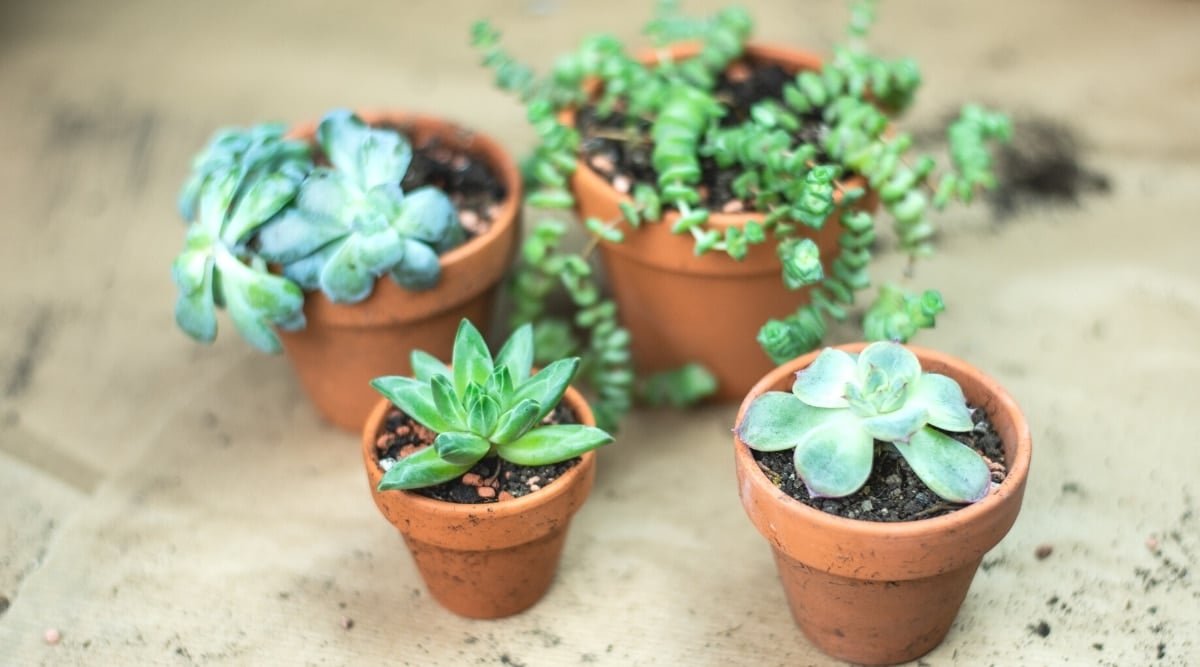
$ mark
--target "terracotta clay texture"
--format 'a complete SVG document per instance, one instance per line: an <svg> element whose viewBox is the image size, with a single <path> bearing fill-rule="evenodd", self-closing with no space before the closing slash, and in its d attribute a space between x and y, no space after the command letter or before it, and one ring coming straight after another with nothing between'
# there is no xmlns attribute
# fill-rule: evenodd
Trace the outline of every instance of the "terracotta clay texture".
<svg viewBox="0 0 1200 667"><path fill-rule="evenodd" d="M368 382L378 376L411 374L410 352L420 348L440 358L449 358L458 323L465 317L485 332L490 322L497 286L511 261L518 232L522 192L518 169L507 151L488 136L464 129L439 118L395 112L358 112L371 125L387 124L404 130L416 146L435 136L484 159L504 186L507 194L489 231L440 256L441 276L436 288L423 291L407 291L385 276L379 279L367 300L353 304L335 304L318 291L306 293L304 311L308 324L299 332L280 332L285 352L311 401L325 419L346 430L358 432L378 397ZM289 135L310 140L315 136L316 122L293 126Z"/></svg>
<svg viewBox="0 0 1200 667"><path fill-rule="evenodd" d="M385 398L376 405L363 430L362 449L370 491L379 510L402 534L415 563L432 596L446 608L464 617L489 619L510 616L529 608L545 595L555 576L571 518L588 497L595 478L595 451L584 454L580 463L540 490L518 498L487 504L461 504L439 501L403 491L376 491L383 474L378 465L375 444L391 405ZM563 398L577 416L581 424L594 425L594 416L579 392L569 388Z"/></svg>
<svg viewBox="0 0 1200 667"><path fill-rule="evenodd" d="M893 664L915 659L936 647L947 634L985 553L998 543L1013 525L1021 505L1031 458L1031 436L1024 416L1010 395L990 377L960 360L941 353L910 346L926 371L948 375L960 383L969 403L985 410L1003 441L1008 470L1006 478L981 501L944 516L902 523L880 523L847 519L827 514L793 499L772 484L758 467L747 446L735 437L734 448L740 496L747 515L771 545L792 614L806 637L830 656L862 664ZM769 390L789 391L796 371L809 366L817 351L777 368L761 380L746 397L737 418L739 424L752 399ZM863 349L865 342L838 347L852 353Z"/></svg>
<svg viewBox="0 0 1200 667"><path fill-rule="evenodd" d="M632 334L632 348L636 369L644 373L678 367L689 362L702 362L718 379L717 401L738 401L774 364L755 342L759 330L769 319L785 317L809 302L808 289L789 291L782 282L782 267L771 241L753 246L741 262L715 250L696 258L692 236L670 233L678 213L670 210L660 222L643 223L637 231L626 226L622 243L600 242L600 251L623 324ZM581 160L570 180L581 218L620 219L619 201L630 200ZM752 59L775 62L792 71L820 68L818 56L791 49L750 44L746 52ZM820 231L812 230L810 237L818 244L827 273L839 249L837 241L842 226L832 217ZM763 216L754 214L726 214L713 212L707 225L722 232L729 226L740 227ZM677 60L696 54L695 45L676 48L672 52ZM862 206L873 207L874 196L864 198ZM569 113L563 119L573 124ZM851 181L846 187L862 185Z"/></svg>

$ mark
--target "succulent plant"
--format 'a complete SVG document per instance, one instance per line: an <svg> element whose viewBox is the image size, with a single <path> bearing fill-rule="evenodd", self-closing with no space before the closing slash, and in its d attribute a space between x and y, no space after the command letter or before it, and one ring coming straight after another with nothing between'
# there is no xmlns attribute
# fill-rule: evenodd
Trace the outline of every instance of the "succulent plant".
<svg viewBox="0 0 1200 667"><path fill-rule="evenodd" d="M180 328L197 340L210 343L217 334L216 307L226 307L238 331L255 346L270 353L280 350L280 342L271 325L287 330L304 327L303 292L294 282L269 272L265 260L252 249L253 236L291 202L305 176L312 168L307 144L284 139L284 126L264 123L248 129L235 128L218 131L196 159L179 197L179 212L188 225L184 248L172 265L172 275L179 292L174 315Z"/></svg>
<svg viewBox="0 0 1200 667"><path fill-rule="evenodd" d="M866 482L872 469L877 441L891 444L930 490L949 502L970 503L982 499L992 486L988 465L979 454L941 431L962 432L973 429L971 413L960 386L950 377L934 373L923 373L918 358L900 343L876 341L856 355L832 348L825 348L807 368L798 372L791 392L770 391L758 396L750 405L737 429L737 436L751 448L760 451L780 451L794 448L795 469L812 497L841 497L854 493Z"/></svg>
<svg viewBox="0 0 1200 667"><path fill-rule="evenodd" d="M372 386L412 419L438 434L430 447L400 459L384 473L378 490L421 488L451 480L469 471L479 460L492 455L519 465L546 465L568 460L612 441L610 434L598 428L579 424L543 424L544 418L554 410L579 368L579 357L556 360L534 374L534 337L531 324L517 328L493 359L480 332L465 318L457 330L450 367L423 351L414 351L411 358L415 377L390 376L373 379Z"/></svg>
<svg viewBox="0 0 1200 667"><path fill-rule="evenodd" d="M821 69L795 72L779 96L754 103L745 118L734 118L715 90L720 72L742 55L754 23L745 9L727 8L701 19L680 14L675 0L659 0L657 13L644 30L660 48L683 40L701 45L696 56L679 62L667 56L650 65L629 54L617 38L605 35L589 36L541 76L504 50L498 30L485 20L472 26L472 41L496 76L497 86L516 95L527 105L527 117L540 138L527 167L534 184L526 201L535 208L566 209L574 204L567 180L577 165L583 141L578 128L562 123L563 110L587 106L601 119L620 112L625 123L610 130L621 141L650 144L654 182L635 183L615 218L583 220L593 239L575 258L587 260L598 239L615 243L672 209L680 213L670 231L693 237L695 253L724 252L734 260L743 259L752 245L773 242L782 266L782 279L789 289L808 288L812 301L789 316L765 322L757 340L777 364L820 346L832 320L847 321L858 294L873 285L868 270L876 239L876 215L860 206L868 185L893 221L900 248L912 258L929 254L935 230L926 213L956 200L968 204L978 188L994 187L989 143L1007 141L1012 130L1006 117L969 104L948 130L950 161L938 176L932 156L910 156L913 136L889 129L892 116L910 106L921 81L920 69L909 59L886 60L868 53L863 43L875 16L873 0L853 0L847 43L837 47ZM570 252L554 247L524 262L515 281L516 322L553 320L554 314L542 305L553 290L547 289L548 269L564 269L562 284L580 312L603 302L576 260L555 259ZM892 284L870 307L875 324L866 335L908 340L919 328L930 327L943 306L937 293L911 294ZM731 191L761 219L720 229L707 225L709 215L699 191L707 163L736 171ZM626 376L627 363L621 370L597 374L594 380L604 394L597 410L623 414L635 383ZM586 364L597 354L617 358L616 316L589 317L593 324L582 348ZM808 232L834 220L842 224L838 254L826 269Z"/></svg>
<svg viewBox="0 0 1200 667"><path fill-rule="evenodd" d="M300 187L293 205L258 233L259 252L266 260L281 264L283 274L307 290L321 289L333 302L356 303L370 294L376 279L386 273L401 286L415 290L432 288L440 275L439 255L466 240L455 208L445 193L429 185L405 193L400 186L414 154L406 137L391 129L370 127L348 110L333 110L321 120L315 136L331 166L315 167Z"/></svg>

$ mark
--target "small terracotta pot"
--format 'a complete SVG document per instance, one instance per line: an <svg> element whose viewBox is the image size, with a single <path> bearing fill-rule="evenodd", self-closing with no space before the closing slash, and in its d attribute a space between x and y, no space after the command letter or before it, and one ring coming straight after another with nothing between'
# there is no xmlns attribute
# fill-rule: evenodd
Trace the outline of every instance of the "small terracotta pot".
<svg viewBox="0 0 1200 667"><path fill-rule="evenodd" d="M401 128L417 146L435 136L484 159L503 184L507 194L489 231L440 256L441 276L433 290L409 291L385 276L378 279L370 296L356 304L334 304L320 290L306 293L305 304L306 328L297 332L280 332L284 349L312 403L324 418L343 429L358 432L379 396L368 384L375 376L411 374L410 353L417 348L441 358L449 358L457 327L464 316L485 332L490 323L497 285L507 270L516 248L522 192L519 172L510 154L492 139L439 118L395 112L359 112L360 117L370 125L388 125ZM293 126L288 135L312 141L318 123L312 122Z"/></svg>
<svg viewBox="0 0 1200 667"><path fill-rule="evenodd" d="M782 280L782 266L772 241L752 246L742 262L715 251L696 258L692 236L673 234L670 230L679 213L670 210L660 222L644 222L638 230L625 226L625 239L621 243L600 242L601 255L622 323L632 334L631 346L636 368L643 373L675 368L690 362L701 362L718 378L716 401L736 401L774 365L756 342L756 335L768 319L785 317L809 302L808 289L788 290ZM619 202L628 199L581 159L570 181L581 218L620 219ZM790 71L820 69L818 56L787 48L751 45L745 51L751 59L778 63ZM839 252L838 237L843 229L837 217L831 217L820 230L808 230L820 249L826 273ZM748 221L763 219L761 214L726 214L713 212L707 225L723 233L726 227L744 227ZM699 49L694 44L672 48L674 59L691 58ZM873 209L875 198L872 194L857 206ZM563 121L573 125L573 114L564 114ZM850 181L846 187L866 186L861 181Z"/></svg>
<svg viewBox="0 0 1200 667"><path fill-rule="evenodd" d="M433 597L448 609L464 617L490 619L514 615L532 606L545 595L554 578L571 519L589 495L595 476L595 451L584 453L581 462L542 489L519 498L486 504L462 504L439 501L405 491L377 491L383 472L378 465L375 444L392 404L384 398L375 406L363 429L362 450L370 491L378 509L401 532L420 573ZM594 426L594 415L578 391L569 388L563 398L584 425Z"/></svg>
<svg viewBox="0 0 1200 667"><path fill-rule="evenodd" d="M981 501L940 517L900 523L882 523L848 519L821 512L792 498L770 482L757 465L745 443L735 437L734 446L739 492L746 514L771 545L793 617L805 636L824 652L839 659L862 664L893 664L912 660L934 649L946 636L985 553L1002 539L1018 516L1030 464L1032 441L1024 415L1010 395L989 376L960 360L935 351L910 346L926 371L949 375L961 385L969 403L985 410L1003 441L1008 470L1006 479ZM808 366L819 352L810 353L773 370L748 392L737 417L738 425L753 399L770 390L790 391L795 372ZM860 351L866 343L837 346L851 354Z"/></svg>

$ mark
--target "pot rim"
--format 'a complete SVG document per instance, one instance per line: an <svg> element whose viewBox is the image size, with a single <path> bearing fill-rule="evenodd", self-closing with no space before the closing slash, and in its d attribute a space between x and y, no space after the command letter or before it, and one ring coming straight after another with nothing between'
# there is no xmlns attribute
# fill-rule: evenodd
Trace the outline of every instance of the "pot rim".
<svg viewBox="0 0 1200 667"><path fill-rule="evenodd" d="M1032 452L1032 438L1023 413L1011 395L1001 386L980 370L964 361L942 352L917 346L905 345L921 359L923 369L930 365L953 368L955 374L984 382L990 393L988 403L997 409L1013 415L1016 433L1015 456L1006 457L1007 477L981 500L941 516L924 519L895 522L877 522L836 516L810 506L792 497L773 485L754 463L750 448L736 434L736 425L740 425L750 402L763 393L771 390L789 375L810 365L821 350L815 350L775 368L751 389L739 408L735 424L735 455L739 466L747 466L748 474L745 483L749 483L768 493L782 504L788 513L823 530L868 537L919 538L952 529L1006 511L1014 498L1018 504L1028 475ZM864 341L832 346L855 354L869 344Z"/></svg>

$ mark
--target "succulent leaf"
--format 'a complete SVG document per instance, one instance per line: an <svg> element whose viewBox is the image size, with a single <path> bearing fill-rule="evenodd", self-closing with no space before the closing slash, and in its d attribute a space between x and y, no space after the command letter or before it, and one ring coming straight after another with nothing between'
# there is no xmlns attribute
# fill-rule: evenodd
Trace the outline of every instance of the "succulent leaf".
<svg viewBox="0 0 1200 667"><path fill-rule="evenodd" d="M506 460L522 465L546 465L570 459L613 441L612 436L599 428L574 424L568 425L547 425L529 431L517 440L498 446L497 450L500 456Z"/></svg>
<svg viewBox="0 0 1200 667"><path fill-rule="evenodd" d="M846 396L846 386L856 381L858 366L851 354L832 348L826 348L817 357L811 365L797 373L792 392L804 403L812 406L824 408L843 408L849 405Z"/></svg>
<svg viewBox="0 0 1200 667"><path fill-rule="evenodd" d="M493 369L493 360L483 337L471 322L464 318L460 323L455 339L452 354L452 366L455 391L461 396L465 397L471 384L482 385L486 382ZM469 411L471 405L467 404Z"/></svg>
<svg viewBox="0 0 1200 667"><path fill-rule="evenodd" d="M435 286L440 277L440 264L436 252L427 245L410 239L404 239L404 246L403 259L391 269L390 276L399 286L412 290L422 290L431 288Z"/></svg>
<svg viewBox="0 0 1200 667"><path fill-rule="evenodd" d="M906 405L898 410L860 419L861 427L874 438L886 442L907 442L912 435L927 423L928 412L923 405Z"/></svg>
<svg viewBox="0 0 1200 667"><path fill-rule="evenodd" d="M436 432L443 432L455 430L453 424L438 411L430 384L412 378L401 376L385 376L371 380L371 385L381 394L387 398L403 412L422 425Z"/></svg>
<svg viewBox="0 0 1200 667"><path fill-rule="evenodd" d="M533 328L531 324L526 323L515 330L501 348L495 359L495 365L506 367L512 380L517 383L522 382L530 377L534 359L534 343Z"/></svg>
<svg viewBox="0 0 1200 667"><path fill-rule="evenodd" d="M871 471L874 454L873 438L847 410L830 410L819 424L806 430L796 448L794 458L796 469L812 497L842 497L857 491L865 482Z"/></svg>
<svg viewBox="0 0 1200 667"><path fill-rule="evenodd" d="M472 466L489 453L492 447L488 440L472 433L464 432L449 431L438 434L432 445L439 457L451 464Z"/></svg>
<svg viewBox="0 0 1200 667"><path fill-rule="evenodd" d="M409 192L404 198L393 224L401 234L426 243L435 245L439 252L443 252L460 244L464 239L464 232L460 224L457 211L448 196L443 192L431 186L424 186Z"/></svg>
<svg viewBox="0 0 1200 667"><path fill-rule="evenodd" d="M378 487L379 491L415 489L435 485L460 477L471 469L474 463L466 464L454 464L440 457L436 449L432 446L400 459L385 472Z"/></svg>
<svg viewBox="0 0 1200 667"><path fill-rule="evenodd" d="M880 341L867 346L858 356L858 377L865 379L874 371L882 372L884 377L899 379L912 383L922 374L919 362L915 356L900 344L886 341Z"/></svg>
<svg viewBox="0 0 1200 667"><path fill-rule="evenodd" d="M822 408L812 407L796 400L795 396L787 392L770 391L761 395L752 402L736 431L739 438L751 448L760 451L779 451L796 447L802 440L807 429L819 423L824 413Z"/></svg>
<svg viewBox="0 0 1200 667"><path fill-rule="evenodd" d="M960 386L952 379L941 374L925 373L918 380L909 399L909 403L921 405L928 411L928 423L934 426L948 431L961 432L970 431L974 426L971 416L971 411L966 405L966 399Z"/></svg>
<svg viewBox="0 0 1200 667"><path fill-rule="evenodd" d="M414 377L418 380L424 382L431 382L432 378L437 375L445 375L447 378L452 377L453 373L449 367L435 357L421 350L413 350L411 354L411 364L413 369Z"/></svg>
<svg viewBox="0 0 1200 667"><path fill-rule="evenodd" d="M429 381L434 404L448 425L452 428L459 431L466 431L469 427L467 410L454 391L453 385L446 375L439 374L433 376Z"/></svg>
<svg viewBox="0 0 1200 667"><path fill-rule="evenodd" d="M524 399L500 416L495 429L490 435L490 440L501 445L507 444L521 437L527 432L538 424L537 414L541 412L541 406L535 401L531 399Z"/></svg>
<svg viewBox="0 0 1200 667"><path fill-rule="evenodd" d="M899 444L895 447L901 453L917 475L930 489L943 498L952 502L969 503L978 501L988 493L991 483L989 468L980 455L970 448L942 433L930 428L923 428L916 432L907 444Z"/></svg>
<svg viewBox="0 0 1200 667"><path fill-rule="evenodd" d="M538 421L542 420L554 407L573 379L579 367L578 357L557 360L551 363L516 388L512 401L519 402L529 398L535 401L541 406L537 416Z"/></svg>

